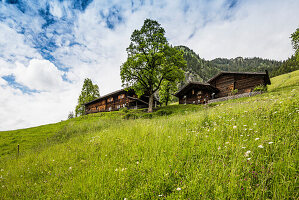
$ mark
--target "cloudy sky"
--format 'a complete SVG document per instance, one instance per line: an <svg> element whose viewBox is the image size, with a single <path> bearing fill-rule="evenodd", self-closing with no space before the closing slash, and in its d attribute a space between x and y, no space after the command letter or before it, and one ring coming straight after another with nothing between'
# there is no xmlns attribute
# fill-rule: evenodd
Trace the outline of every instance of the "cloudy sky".
<svg viewBox="0 0 299 200"><path fill-rule="evenodd" d="M299 25L299 0L293 0L147 0L19 0L0 0L0 130L11 130L56 122L66 119L69 112L74 110L84 79L88 77L99 85L101 96L108 93L121 88L119 72L120 65L126 60L126 48L129 44L129 38L134 29L139 29L146 18L156 19L165 29L168 41L174 45L186 45L205 59L211 59L219 57L231 58L239 56L248 57L260 57L279 60L285 60L293 54L289 37Z"/></svg>

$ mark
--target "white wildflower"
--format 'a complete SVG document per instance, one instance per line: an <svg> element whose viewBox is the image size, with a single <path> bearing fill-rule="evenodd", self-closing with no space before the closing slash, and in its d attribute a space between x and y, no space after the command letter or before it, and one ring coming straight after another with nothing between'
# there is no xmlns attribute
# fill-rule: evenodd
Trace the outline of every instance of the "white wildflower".
<svg viewBox="0 0 299 200"><path fill-rule="evenodd" d="M218 150L221 150L221 147L219 145Z"/></svg>
<svg viewBox="0 0 299 200"><path fill-rule="evenodd" d="M229 144L229 142L225 142L225 144Z"/></svg>
<svg viewBox="0 0 299 200"><path fill-rule="evenodd" d="M236 129L237 127L238 126L233 126L233 129Z"/></svg>
<svg viewBox="0 0 299 200"><path fill-rule="evenodd" d="M138 166L139 162L139 161L137 161L136 163Z"/></svg>
<svg viewBox="0 0 299 200"><path fill-rule="evenodd" d="M250 150L245 152L245 157L248 157L251 152Z"/></svg>
<svg viewBox="0 0 299 200"><path fill-rule="evenodd" d="M247 160L251 160L251 158L247 158Z"/></svg>
<svg viewBox="0 0 299 200"><path fill-rule="evenodd" d="M248 125L243 125L245 127Z"/></svg>
<svg viewBox="0 0 299 200"><path fill-rule="evenodd" d="M259 140L261 138L255 138L255 141Z"/></svg>
<svg viewBox="0 0 299 200"><path fill-rule="evenodd" d="M178 187L176 190L179 191L182 189Z"/></svg>
<svg viewBox="0 0 299 200"><path fill-rule="evenodd" d="M257 146L260 148L263 148L263 146L261 145Z"/></svg>
<svg viewBox="0 0 299 200"><path fill-rule="evenodd" d="M72 167L69 167L69 170L72 170Z"/></svg>
<svg viewBox="0 0 299 200"><path fill-rule="evenodd" d="M243 135L239 135L242 137L243 137Z"/></svg>
<svg viewBox="0 0 299 200"><path fill-rule="evenodd" d="M243 129L246 131L247 131L247 129Z"/></svg>
<svg viewBox="0 0 299 200"><path fill-rule="evenodd" d="M164 195L161 194L157 196L161 197Z"/></svg>
<svg viewBox="0 0 299 200"><path fill-rule="evenodd" d="M270 142L267 144L272 144L274 142Z"/></svg>
<svg viewBox="0 0 299 200"><path fill-rule="evenodd" d="M245 149L247 147L242 147L240 148Z"/></svg>
<svg viewBox="0 0 299 200"><path fill-rule="evenodd" d="M118 171L117 167L115 170L116 171Z"/></svg>
<svg viewBox="0 0 299 200"><path fill-rule="evenodd" d="M253 123L253 125L256 125L256 123Z"/></svg>

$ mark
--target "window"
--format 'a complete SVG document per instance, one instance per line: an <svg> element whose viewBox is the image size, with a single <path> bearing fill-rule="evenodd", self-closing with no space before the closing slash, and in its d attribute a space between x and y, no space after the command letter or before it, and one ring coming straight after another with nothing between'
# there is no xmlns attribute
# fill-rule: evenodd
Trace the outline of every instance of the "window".
<svg viewBox="0 0 299 200"><path fill-rule="evenodd" d="M118 99L123 99L125 96L125 94L122 94L118 96Z"/></svg>
<svg viewBox="0 0 299 200"><path fill-rule="evenodd" d="M113 97L112 97L108 99L107 102L112 102L113 101Z"/></svg>

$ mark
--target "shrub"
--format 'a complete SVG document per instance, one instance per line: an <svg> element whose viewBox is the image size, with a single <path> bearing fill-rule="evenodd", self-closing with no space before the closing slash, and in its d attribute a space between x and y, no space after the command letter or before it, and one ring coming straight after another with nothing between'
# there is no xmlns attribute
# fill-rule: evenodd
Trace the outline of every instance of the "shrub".
<svg viewBox="0 0 299 200"><path fill-rule="evenodd" d="M164 116L172 114L172 111L168 110L158 110L158 112L157 110L155 114L158 116Z"/></svg>
<svg viewBox="0 0 299 200"><path fill-rule="evenodd" d="M138 116L132 113L128 113L124 115L123 118L124 119L137 119L138 117Z"/></svg>
<svg viewBox="0 0 299 200"><path fill-rule="evenodd" d="M257 85L259 86L255 87L253 91L259 91L266 92L267 90L267 86L263 85Z"/></svg>
<svg viewBox="0 0 299 200"><path fill-rule="evenodd" d="M128 112L128 108L127 107L123 107L118 110L125 113L127 113Z"/></svg>
<svg viewBox="0 0 299 200"><path fill-rule="evenodd" d="M154 116L153 115L152 113L147 113L143 115L142 118L149 119L150 119Z"/></svg>

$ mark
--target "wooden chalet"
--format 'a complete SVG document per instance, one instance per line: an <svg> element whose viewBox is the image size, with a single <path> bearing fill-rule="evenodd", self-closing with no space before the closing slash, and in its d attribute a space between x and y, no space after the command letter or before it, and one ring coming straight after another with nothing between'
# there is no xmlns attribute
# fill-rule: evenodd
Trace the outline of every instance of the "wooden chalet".
<svg viewBox="0 0 299 200"><path fill-rule="evenodd" d="M206 103L209 99L213 98L214 95L220 91L216 88L210 85L210 84L198 82L190 82L183 87L176 93L173 95L179 98L179 104L201 104Z"/></svg>
<svg viewBox="0 0 299 200"><path fill-rule="evenodd" d="M259 85L266 85L271 84L268 73L268 71L263 72L265 73L255 72L221 72L207 81L210 85L219 89L219 92L216 97L218 98L227 96L231 95L232 91L237 89L238 90L237 94L248 93L253 91L253 89Z"/></svg>
<svg viewBox="0 0 299 200"><path fill-rule="evenodd" d="M140 98L135 94L134 90L130 90L126 91L125 89L121 89L121 90L116 91L100 97L92 101L85 103L85 113L87 114L99 112L117 111L121 108L126 107L129 109L145 108L148 107L148 102L149 98L146 96L141 96ZM158 100L154 99L154 105L157 105L157 101Z"/></svg>
<svg viewBox="0 0 299 200"><path fill-rule="evenodd" d="M205 83L195 82L190 82L184 86L176 93L173 95L179 98L179 104L198 104L207 103L211 99L224 97L232 95L232 91L237 89L238 91L236 94L248 93L253 91L254 88L260 85L266 85L271 84L268 73L267 71L263 73L257 72L221 72L209 80Z"/></svg>

